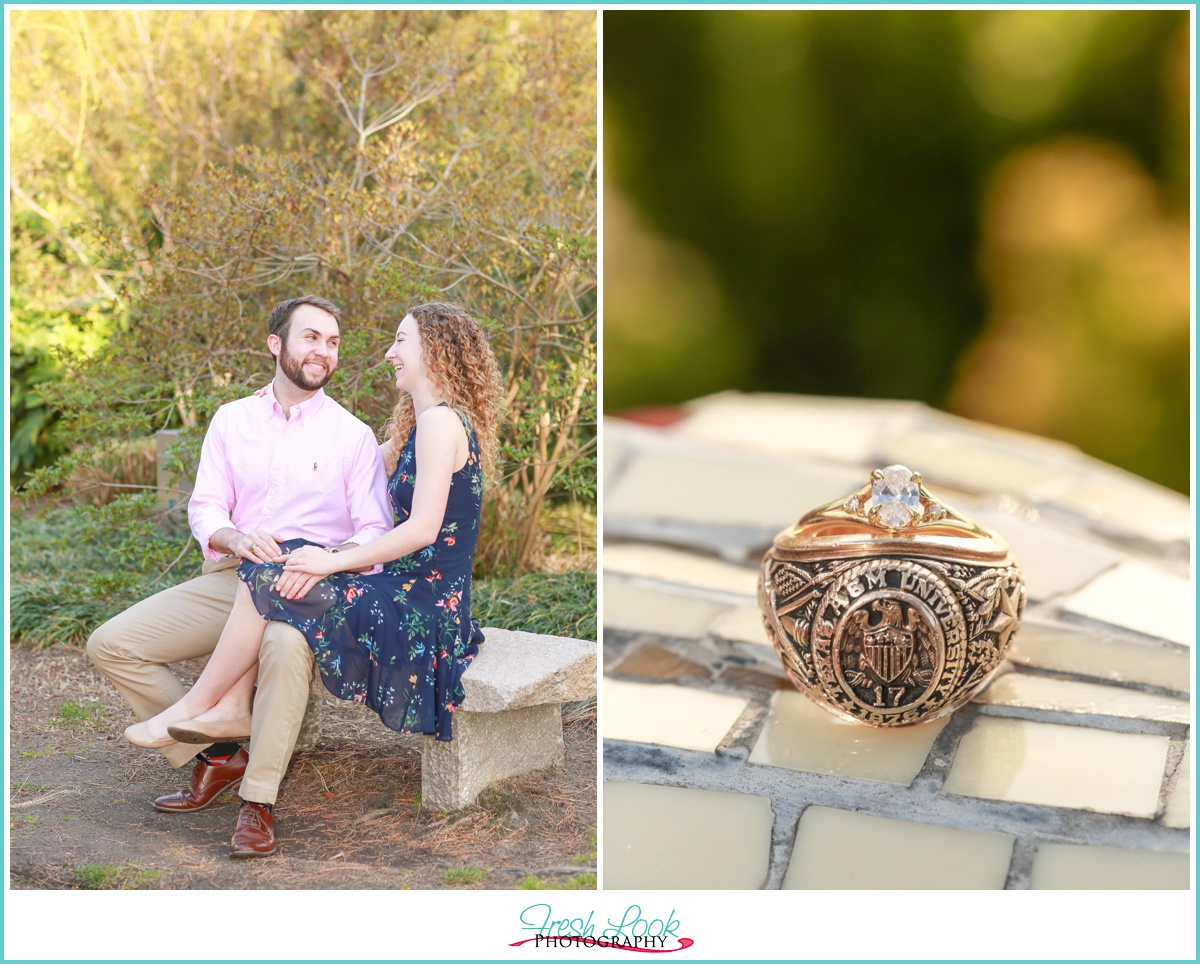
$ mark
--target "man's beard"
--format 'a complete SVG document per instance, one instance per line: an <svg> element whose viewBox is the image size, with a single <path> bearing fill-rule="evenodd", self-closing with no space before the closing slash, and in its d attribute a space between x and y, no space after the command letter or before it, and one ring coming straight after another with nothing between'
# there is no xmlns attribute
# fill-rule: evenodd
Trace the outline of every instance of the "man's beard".
<svg viewBox="0 0 1200 964"><path fill-rule="evenodd" d="M305 371L304 366L309 357L300 358L289 353L285 344L281 348L279 359L281 369L286 377L297 387L305 391L314 391L323 387L331 379L334 369L325 361L326 370L323 376L315 376Z"/></svg>

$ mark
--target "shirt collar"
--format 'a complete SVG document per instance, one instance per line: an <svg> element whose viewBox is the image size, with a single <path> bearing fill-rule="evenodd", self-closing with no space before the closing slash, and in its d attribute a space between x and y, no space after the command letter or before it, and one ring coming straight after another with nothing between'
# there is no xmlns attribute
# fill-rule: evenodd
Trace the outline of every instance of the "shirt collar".
<svg viewBox="0 0 1200 964"><path fill-rule="evenodd" d="M277 411L283 418L283 409L274 392L274 379L254 394L262 399L261 404L264 418L271 419ZM326 397L323 388L317 390L313 396L302 402L292 406L293 418L297 415L302 419L309 419L320 409Z"/></svg>

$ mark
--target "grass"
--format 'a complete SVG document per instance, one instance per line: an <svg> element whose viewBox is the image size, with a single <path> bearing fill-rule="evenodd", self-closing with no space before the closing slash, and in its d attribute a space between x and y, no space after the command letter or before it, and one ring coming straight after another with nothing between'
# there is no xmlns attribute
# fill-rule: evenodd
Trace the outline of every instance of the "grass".
<svg viewBox="0 0 1200 964"><path fill-rule="evenodd" d="M55 748L45 748L47 749L23 751L20 754L22 758L38 758L51 756L55 752Z"/></svg>
<svg viewBox="0 0 1200 964"><path fill-rule="evenodd" d="M562 720L564 726L588 725L595 726L597 716L597 697L594 695L585 700L581 701L566 702L562 704Z"/></svg>
<svg viewBox="0 0 1200 964"><path fill-rule="evenodd" d="M597 832L593 829L588 835L591 846L589 851L572 856L571 861L576 864L594 864L597 857L597 851L596 847L597 841Z"/></svg>
<svg viewBox="0 0 1200 964"><path fill-rule="evenodd" d="M566 571L559 573L533 573L512 577L496 577L474 581L472 588L472 615L482 624L524 631L593 640L597 639L596 576L592 569Z"/></svg>
<svg viewBox="0 0 1200 964"><path fill-rule="evenodd" d="M561 881L548 881L533 874L528 874L518 882L517 889L526 890L587 890L596 888L597 878L595 872L583 872Z"/></svg>
<svg viewBox="0 0 1200 964"><path fill-rule="evenodd" d="M103 864L82 864L76 870L75 875L80 887L85 889L108 890L134 890L151 884L162 876L159 871L130 864L121 864L105 863Z"/></svg>
<svg viewBox="0 0 1200 964"><path fill-rule="evenodd" d="M87 723L99 721L103 716L102 704L98 701L87 701L81 702L69 699L58 706L55 711L55 715L59 721L69 726L75 726Z"/></svg>
<svg viewBox="0 0 1200 964"><path fill-rule="evenodd" d="M443 882L449 886L471 886L481 881L485 877L486 871L468 866L466 867L449 869L443 872L442 877Z"/></svg>

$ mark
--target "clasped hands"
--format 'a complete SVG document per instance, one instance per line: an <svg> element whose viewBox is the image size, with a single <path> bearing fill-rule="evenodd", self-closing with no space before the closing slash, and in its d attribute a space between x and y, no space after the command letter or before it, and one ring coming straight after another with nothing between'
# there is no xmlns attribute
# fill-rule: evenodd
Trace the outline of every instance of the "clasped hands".
<svg viewBox="0 0 1200 964"><path fill-rule="evenodd" d="M236 554L253 563L263 564L271 562L284 563L284 568L274 587L282 598L291 599L303 598L322 578L338 570L330 551L314 546L302 546L290 552L283 551L278 544L279 537L259 530L249 533L241 533L231 548Z"/></svg>

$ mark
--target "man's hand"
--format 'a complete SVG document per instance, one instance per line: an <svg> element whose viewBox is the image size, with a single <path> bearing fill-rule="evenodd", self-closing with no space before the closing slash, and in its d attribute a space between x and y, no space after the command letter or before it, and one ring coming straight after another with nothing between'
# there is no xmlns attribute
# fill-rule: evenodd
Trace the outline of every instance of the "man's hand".
<svg viewBox="0 0 1200 964"><path fill-rule="evenodd" d="M285 571L280 577L275 587L280 596L287 599L302 599L323 577L318 575L297 571Z"/></svg>
<svg viewBox="0 0 1200 964"><path fill-rule="evenodd" d="M259 529L249 533L243 533L233 528L223 528L214 533L208 542L213 549L235 555L254 563L261 564L269 562L283 562L287 557L283 554L277 541L279 537Z"/></svg>

